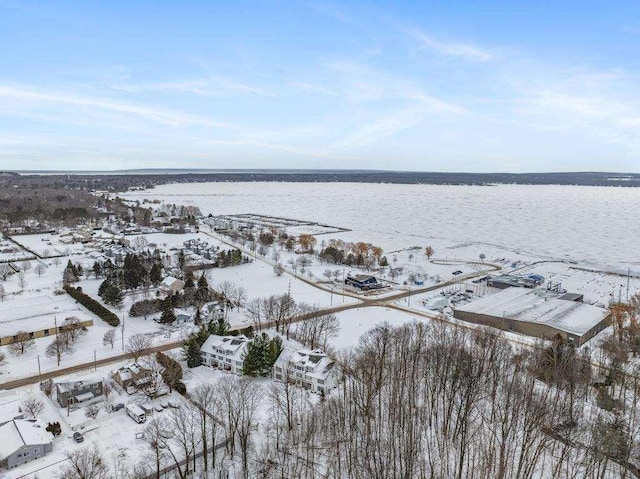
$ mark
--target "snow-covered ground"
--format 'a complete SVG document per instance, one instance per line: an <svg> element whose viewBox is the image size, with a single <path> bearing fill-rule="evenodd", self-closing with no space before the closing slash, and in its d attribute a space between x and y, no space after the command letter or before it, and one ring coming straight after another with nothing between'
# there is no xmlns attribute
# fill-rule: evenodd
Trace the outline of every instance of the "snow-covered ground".
<svg viewBox="0 0 640 479"><path fill-rule="evenodd" d="M123 197L142 200L156 198L170 202L199 206L205 215L252 213L286 217L329 224L354 230L339 236L345 240L366 241L380 245L387 251L432 244L438 258L477 259L481 252L489 259L506 258L513 261L539 259L572 259L593 266L640 271L640 264L632 238L640 237L640 224L636 218L640 197L640 190L632 188L504 185L490 186L458 186L322 183L275 183L215 183L162 185L151 190L126 193Z"/></svg>

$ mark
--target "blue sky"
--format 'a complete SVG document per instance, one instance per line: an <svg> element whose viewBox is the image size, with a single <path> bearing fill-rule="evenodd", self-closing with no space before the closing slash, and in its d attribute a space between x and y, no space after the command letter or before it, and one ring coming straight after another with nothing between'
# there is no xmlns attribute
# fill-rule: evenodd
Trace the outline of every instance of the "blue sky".
<svg viewBox="0 0 640 479"><path fill-rule="evenodd" d="M640 1L357 2L339 3L309 1L73 2L0 1L0 169L237 168L338 168L437 171L640 171Z"/></svg>

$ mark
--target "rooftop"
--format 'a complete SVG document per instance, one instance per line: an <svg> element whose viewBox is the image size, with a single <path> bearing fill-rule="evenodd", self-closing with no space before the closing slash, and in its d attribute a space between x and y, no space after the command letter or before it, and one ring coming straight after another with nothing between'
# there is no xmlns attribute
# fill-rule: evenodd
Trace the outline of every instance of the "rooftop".
<svg viewBox="0 0 640 479"><path fill-rule="evenodd" d="M542 289L507 288L497 293L457 307L456 310L467 312L507 318L514 320L547 325L572 334L582 335L601 322L608 314L607 310L585 303L568 300L560 299L558 294Z"/></svg>
<svg viewBox="0 0 640 479"><path fill-rule="evenodd" d="M52 442L52 437L38 421L33 421L21 419L15 419L0 427L0 437L2 437L2 441L0 441L0 458L3 459L12 454L20 448L26 445L34 445L47 444Z"/></svg>

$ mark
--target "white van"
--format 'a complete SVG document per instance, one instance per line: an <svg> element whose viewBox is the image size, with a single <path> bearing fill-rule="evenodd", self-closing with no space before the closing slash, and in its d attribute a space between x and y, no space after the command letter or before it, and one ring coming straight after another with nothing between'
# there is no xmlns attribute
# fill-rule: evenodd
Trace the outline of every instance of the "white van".
<svg viewBox="0 0 640 479"><path fill-rule="evenodd" d="M144 423L146 420L146 415L144 411L141 407L135 404L128 404L126 407L126 412L132 419L138 423Z"/></svg>

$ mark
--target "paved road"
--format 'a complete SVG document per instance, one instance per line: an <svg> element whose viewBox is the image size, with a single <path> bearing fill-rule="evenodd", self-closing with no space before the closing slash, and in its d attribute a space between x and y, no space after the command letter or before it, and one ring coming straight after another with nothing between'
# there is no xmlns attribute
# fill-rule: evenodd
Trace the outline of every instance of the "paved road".
<svg viewBox="0 0 640 479"><path fill-rule="evenodd" d="M393 302L409 296L420 294L463 282L486 274L491 271L498 271L501 266L485 263L470 263L488 268L435 285L418 288L408 291L402 291L395 294L381 296L365 296L349 291L336 291L309 279L285 270L289 274L313 287L341 296L346 296L359 300L355 303L340 304L326 308L294 318L291 322L293 323L306 320L321 315L335 313L357 308L378 306L389 307L402 311L426 317L430 319L439 319L439 316L398 306ZM35 375L1 383L0 389L11 389L37 383L41 381L73 373L82 371L132 358L134 354L124 353L111 357L79 364L46 372L41 375ZM171 350L182 346L184 340L180 340L152 347L148 353ZM238 246L216 235L205 233L213 238L233 247ZM274 264L269 259L258 256L257 259L268 264ZM262 328L274 327L275 323L262 323ZM229 329L235 331L242 329L246 326L239 325Z"/></svg>
<svg viewBox="0 0 640 479"><path fill-rule="evenodd" d="M11 389L23 386L37 383L41 381L76 372L121 361L126 359L130 359L135 356L131 353L123 353L111 357L89 362L79 364L50 371L45 372L40 375L36 375L22 378L2 383L0 383L0 389ZM179 340L149 348L149 354L170 350L182 346L183 341Z"/></svg>

